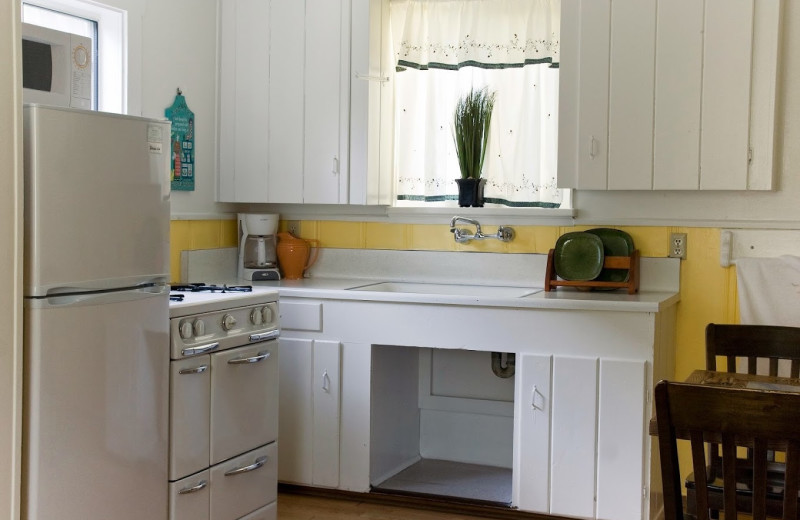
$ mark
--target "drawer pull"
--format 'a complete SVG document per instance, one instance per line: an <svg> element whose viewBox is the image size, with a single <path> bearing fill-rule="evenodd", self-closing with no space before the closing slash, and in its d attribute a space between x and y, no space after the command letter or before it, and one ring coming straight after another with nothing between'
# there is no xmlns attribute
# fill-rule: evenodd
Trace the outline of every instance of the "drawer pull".
<svg viewBox="0 0 800 520"><path fill-rule="evenodd" d="M223 474L226 476L232 476L248 472L253 471L260 468L265 464L268 459L268 456L262 456L257 458L254 463L247 466L242 467L234 469Z"/></svg>
<svg viewBox="0 0 800 520"><path fill-rule="evenodd" d="M178 494L188 494L197 492L207 487L207 480L201 480L197 485L179 490Z"/></svg>
<svg viewBox="0 0 800 520"><path fill-rule="evenodd" d="M257 342L275 339L279 337L279 330L272 330L265 332L253 334L249 335L249 342Z"/></svg>
<svg viewBox="0 0 800 520"><path fill-rule="evenodd" d="M193 368L180 369L179 374L183 375L188 374L197 374L205 372L208 368L208 365L200 365L200 366Z"/></svg>
<svg viewBox="0 0 800 520"><path fill-rule="evenodd" d="M180 351L183 356L191 356L208 352L215 350L219 347L219 342L215 342L206 345L202 345L194 347L188 347Z"/></svg>
<svg viewBox="0 0 800 520"><path fill-rule="evenodd" d="M261 362L270 357L270 352L262 352L255 356L247 358L235 359L228 360L228 364L236 365L241 364L248 364Z"/></svg>

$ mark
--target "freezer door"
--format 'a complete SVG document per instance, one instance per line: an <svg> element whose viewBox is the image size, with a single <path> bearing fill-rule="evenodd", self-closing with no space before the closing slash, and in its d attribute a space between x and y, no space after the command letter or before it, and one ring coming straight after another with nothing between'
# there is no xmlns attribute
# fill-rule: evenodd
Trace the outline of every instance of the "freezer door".
<svg viewBox="0 0 800 520"><path fill-rule="evenodd" d="M52 287L103 288L135 285L140 280L166 276L169 272L169 156L170 126L169 122L97 112L28 105L24 110L25 228L25 296L42 296Z"/></svg>
<svg viewBox="0 0 800 520"><path fill-rule="evenodd" d="M79 520L94 519L135 520L164 518L168 509L167 487L168 441L168 379L169 375L168 296L136 293L128 300L117 297L115 303L108 303L101 297L95 305L85 300L79 305L47 306L28 301L24 309L24 368L23 517L29 520Z"/></svg>

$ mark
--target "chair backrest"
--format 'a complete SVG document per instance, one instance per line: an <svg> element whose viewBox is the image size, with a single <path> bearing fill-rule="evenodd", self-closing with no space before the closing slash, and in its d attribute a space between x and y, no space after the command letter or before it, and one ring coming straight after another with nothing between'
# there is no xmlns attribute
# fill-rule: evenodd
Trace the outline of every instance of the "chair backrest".
<svg viewBox="0 0 800 520"><path fill-rule="evenodd" d="M706 369L711 370L723 370L717 368L716 356L725 356L727 360L727 366L725 370L729 372L736 372L736 358L747 358L747 373L756 374L756 362L758 358L769 358L769 375L778 376L778 360L791 360L790 377L800 377L800 328L794 327L759 325L743 325L715 324L711 323L706 328Z"/></svg>
<svg viewBox="0 0 800 520"><path fill-rule="evenodd" d="M798 487L800 483L800 393L765 391L661 381L655 387L655 401L666 520L683 520L680 471L677 450L677 438L690 439L693 468L697 493L697 520L708 520L709 515L704 442L718 442L722 444L725 515L726 520L736 520L738 516L736 489L738 460L736 453L738 446L750 448L753 454L752 503L752 519L759 520L766 517L767 482L767 450L785 451L786 469L783 499L783 520L798 519Z"/></svg>

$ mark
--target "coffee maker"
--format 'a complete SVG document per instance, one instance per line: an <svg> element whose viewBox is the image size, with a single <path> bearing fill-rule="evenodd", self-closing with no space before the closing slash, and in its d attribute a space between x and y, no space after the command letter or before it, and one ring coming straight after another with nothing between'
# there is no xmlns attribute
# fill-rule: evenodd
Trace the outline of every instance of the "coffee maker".
<svg viewBox="0 0 800 520"><path fill-rule="evenodd" d="M238 218L239 255L238 270L238 278L246 280L259 281L280 279L277 263L276 248L276 237L279 219L279 214L253 214L239 213Z"/></svg>

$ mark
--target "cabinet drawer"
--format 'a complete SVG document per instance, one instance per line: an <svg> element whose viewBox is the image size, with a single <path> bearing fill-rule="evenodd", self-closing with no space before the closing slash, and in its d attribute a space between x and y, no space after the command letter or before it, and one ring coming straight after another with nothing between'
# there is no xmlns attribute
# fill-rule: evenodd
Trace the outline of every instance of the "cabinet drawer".
<svg viewBox="0 0 800 520"><path fill-rule="evenodd" d="M206 470L169 484L169 520L209 520L210 472Z"/></svg>
<svg viewBox="0 0 800 520"><path fill-rule="evenodd" d="M277 499L277 443L272 443L219 464L211 468L210 520L235 520L256 511Z"/></svg>
<svg viewBox="0 0 800 520"><path fill-rule="evenodd" d="M212 465L277 439L278 403L278 342L274 340L236 349L228 350L211 355L211 420L210 437L211 446L210 459Z"/></svg>
<svg viewBox="0 0 800 520"><path fill-rule="evenodd" d="M210 372L210 357L205 355L176 361L170 362L170 438L169 479L171 481L193 474L209 466Z"/></svg>
<svg viewBox="0 0 800 520"><path fill-rule="evenodd" d="M282 329L293 330L316 331L322 331L322 303L316 302L289 302L281 301L279 305L280 311L280 321Z"/></svg>

